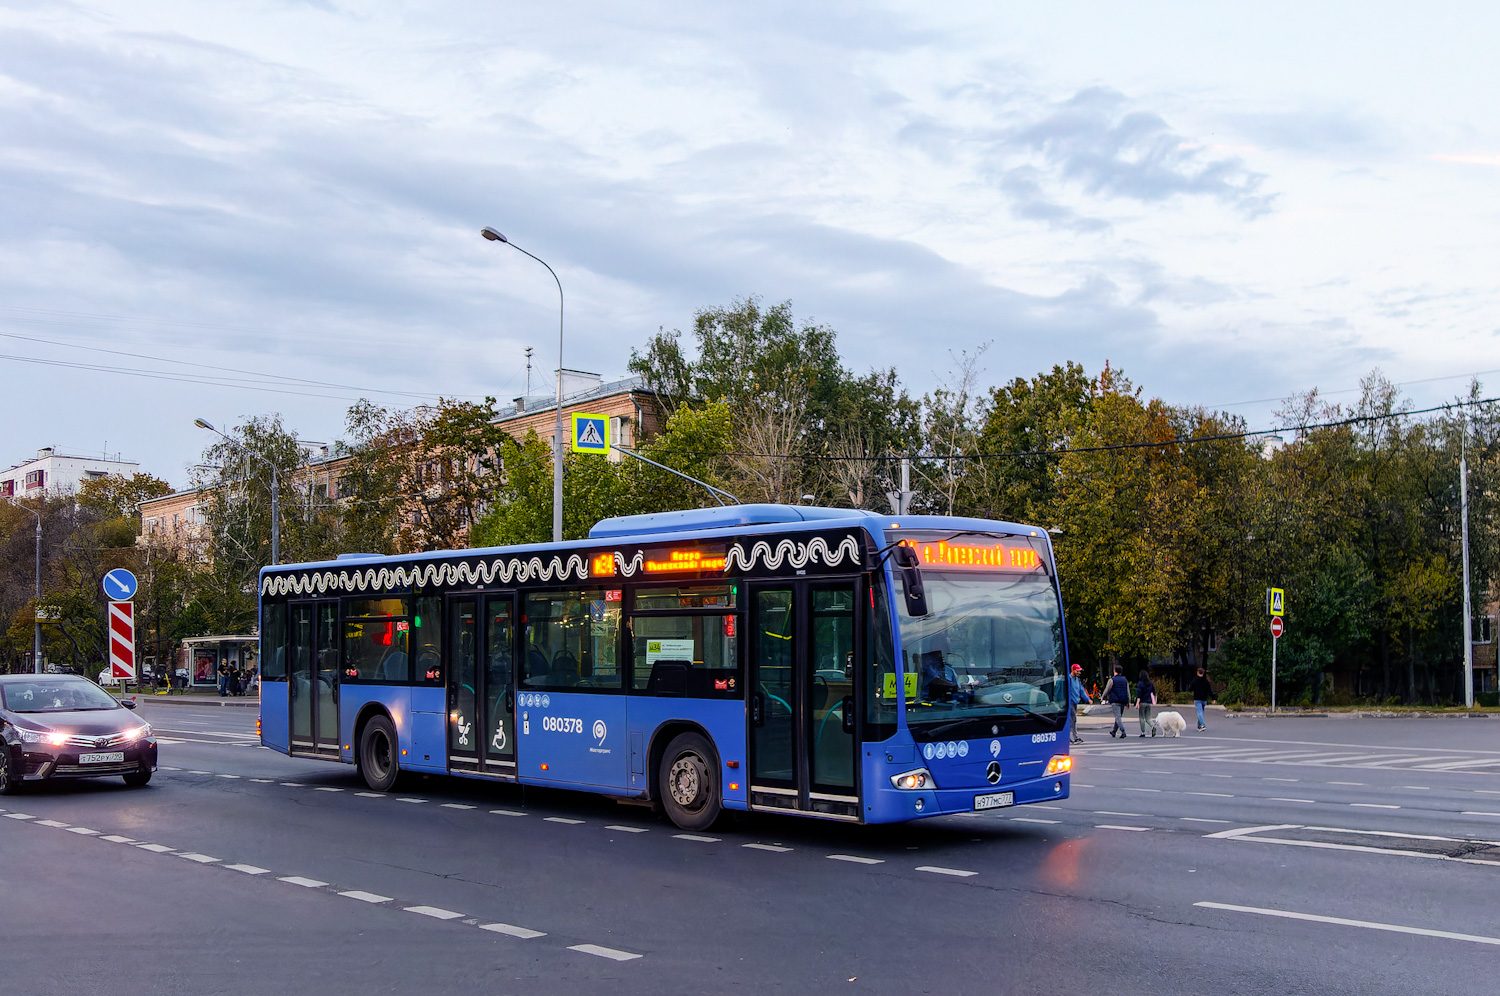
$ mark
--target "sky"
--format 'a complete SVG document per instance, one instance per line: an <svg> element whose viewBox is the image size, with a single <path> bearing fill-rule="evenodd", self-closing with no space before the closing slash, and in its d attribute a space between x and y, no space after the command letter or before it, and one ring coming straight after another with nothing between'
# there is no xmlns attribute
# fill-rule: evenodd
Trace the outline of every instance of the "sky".
<svg viewBox="0 0 1500 996"><path fill-rule="evenodd" d="M992 386L1073 360L1096 372L1108 360L1154 397L1233 412L1255 428L1274 426L1279 399L1316 387L1332 402L1356 400L1360 379L1377 367L1419 406L1462 394L1470 374L1500 384L1500 59L1500 7L1476 3L912 3L668 3L290 0L108 3L0 0L0 468L29 459L39 447L122 456L181 488L210 440L194 418L225 427L274 413L304 440L339 440L348 406L363 397L391 407L525 393L525 348L535 349L534 392L556 369L558 288L539 263L478 235L489 224L554 267L566 295L564 365L615 378L657 329L690 329L694 312L753 294L838 330L841 353L856 372L893 365L914 394L950 381L962 355L981 349L979 384Z"/></svg>

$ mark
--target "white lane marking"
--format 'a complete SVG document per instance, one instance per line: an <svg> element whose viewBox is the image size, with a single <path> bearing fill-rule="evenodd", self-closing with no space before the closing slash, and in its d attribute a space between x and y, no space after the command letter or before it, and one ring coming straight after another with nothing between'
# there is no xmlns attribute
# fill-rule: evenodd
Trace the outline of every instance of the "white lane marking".
<svg viewBox="0 0 1500 996"><path fill-rule="evenodd" d="M1464 811L1461 815L1475 815L1489 817L1500 817L1500 812L1470 811Z"/></svg>
<svg viewBox="0 0 1500 996"><path fill-rule="evenodd" d="M17 820L30 820L36 818L33 816L28 814L18 813L7 813L6 818Z"/></svg>
<svg viewBox="0 0 1500 996"><path fill-rule="evenodd" d="M545 817L544 821L564 824L569 825L579 825L586 822L582 820L560 817Z"/></svg>
<svg viewBox="0 0 1500 996"><path fill-rule="evenodd" d="M219 858L195 852L179 852L178 856L182 858L202 864L214 863L221 862Z"/></svg>
<svg viewBox="0 0 1500 996"><path fill-rule="evenodd" d="M1401 856L1486 865L1500 867L1500 861L1460 857L1410 850L1325 842L1296 840L1272 837L1248 836L1237 839L1242 841L1301 847L1393 856Z"/></svg>
<svg viewBox="0 0 1500 996"><path fill-rule="evenodd" d="M275 779L255 778L250 779L250 781L256 783L268 784L273 782Z"/></svg>
<svg viewBox="0 0 1500 996"><path fill-rule="evenodd" d="M1398 805L1392 804L1351 803L1350 803L1350 807L1361 808L1396 809L1402 808Z"/></svg>
<svg viewBox="0 0 1500 996"><path fill-rule="evenodd" d="M1370 830L1317 826L1306 826L1307 830L1338 833L1344 833L1405 839L1447 841L1467 843L1482 843L1500 847L1496 842L1482 841L1472 841L1465 838L1457 838L1428 835L1419 835L1390 831Z"/></svg>
<svg viewBox="0 0 1500 996"><path fill-rule="evenodd" d="M1438 761L1448 761L1457 760L1456 756L1442 756L1435 758L1425 757L1421 755L1409 756L1385 757L1378 760L1357 764L1352 766L1371 768L1379 768L1389 765L1419 760ZM1480 763L1492 764L1497 762L1495 761L1488 761Z"/></svg>
<svg viewBox="0 0 1500 996"><path fill-rule="evenodd" d="M1151 828L1144 827L1121 825L1096 825L1096 829L1106 829L1139 832L1147 831Z"/></svg>
<svg viewBox="0 0 1500 996"><path fill-rule="evenodd" d="M440 804L442 808L450 808L460 810L472 810L478 808L473 805L450 803Z"/></svg>
<svg viewBox="0 0 1500 996"><path fill-rule="evenodd" d="M1143 773L1148 773L1166 775L1176 774L1171 771L1147 769L1143 769ZM1116 769L1108 769L1112 771Z"/></svg>
<svg viewBox="0 0 1500 996"><path fill-rule="evenodd" d="M410 797L398 797L396 801L405 803L418 804L425 804L428 800L420 798Z"/></svg>
<svg viewBox="0 0 1500 996"><path fill-rule="evenodd" d="M278 878L279 881L295 885L306 888L320 888L329 884L321 881L299 876L287 876Z"/></svg>
<svg viewBox="0 0 1500 996"><path fill-rule="evenodd" d="M326 792L341 792L345 790L340 787L334 787L321 786L315 787L315 791Z"/></svg>
<svg viewBox="0 0 1500 996"><path fill-rule="evenodd" d="M956 869L937 866L924 865L916 867L915 871L958 877L972 877L978 874L976 871Z"/></svg>
<svg viewBox="0 0 1500 996"><path fill-rule="evenodd" d="M189 770L187 773L198 775L207 775L212 774L212 772L204 770Z"/></svg>
<svg viewBox="0 0 1500 996"><path fill-rule="evenodd" d="M1040 824L1053 825L1059 824L1060 821L1047 819L1023 817L1010 817L1011 821L1018 822L1024 822Z"/></svg>
<svg viewBox="0 0 1500 996"><path fill-rule="evenodd" d="M227 869L232 870L251 875L259 875L269 873L269 869L247 864L232 864L221 866Z"/></svg>
<svg viewBox="0 0 1500 996"><path fill-rule="evenodd" d="M1223 798L1233 798L1235 797L1231 794L1204 792L1185 792L1184 794L1196 796Z"/></svg>
<svg viewBox="0 0 1500 996"><path fill-rule="evenodd" d="M1254 834L1259 832L1289 829L1296 829L1302 825L1286 824L1268 825L1234 828L1230 830L1220 831L1205 836L1210 839L1224 839L1241 837L1248 834Z"/></svg>
<svg viewBox="0 0 1500 996"><path fill-rule="evenodd" d="M1200 773L1200 777L1207 777L1228 779L1234 777L1234 775L1210 773Z"/></svg>
<svg viewBox="0 0 1500 996"><path fill-rule="evenodd" d="M642 955L593 944L570 945L568 949L609 959L622 962L642 958Z"/></svg>
<svg viewBox="0 0 1500 996"><path fill-rule="evenodd" d="M624 825L607 825L605 829L629 833L642 833L649 832L649 828L643 828Z"/></svg>
<svg viewBox="0 0 1500 996"><path fill-rule="evenodd" d="M403 908L407 912L411 912L442 920L449 920L461 918L465 914L435 907L423 905Z"/></svg>
<svg viewBox="0 0 1500 996"><path fill-rule="evenodd" d="M304 787L303 783L289 782L282 782L281 785L285 787Z"/></svg>
<svg viewBox="0 0 1500 996"><path fill-rule="evenodd" d="M1179 819L1186 821L1220 824L1226 824L1232 822L1227 820L1192 817L1180 817Z"/></svg>
<svg viewBox="0 0 1500 996"><path fill-rule="evenodd" d="M179 767L173 766L161 766L161 770L178 771L183 770ZM163 742L161 739L157 739L159 743Z"/></svg>
<svg viewBox="0 0 1500 996"><path fill-rule="evenodd" d="M218 777L226 779L239 779L241 776L233 774L218 773L217 776Z"/></svg>
<svg viewBox="0 0 1500 996"><path fill-rule="evenodd" d="M1473 790L1477 794L1483 794L1500 795L1500 790Z"/></svg>
<svg viewBox="0 0 1500 996"><path fill-rule="evenodd" d="M1363 787L1365 783L1360 783L1344 781L1331 781L1326 784L1333 785L1358 787Z"/></svg>
<svg viewBox="0 0 1500 996"><path fill-rule="evenodd" d="M1418 765L1414 767L1418 769L1447 771L1471 767L1492 766L1500 763L1500 761L1491 759L1487 760L1470 760Z"/></svg>
<svg viewBox="0 0 1500 996"><path fill-rule="evenodd" d="M76 833L82 835L87 835L91 836L100 834L100 831L82 827L75 827L77 826L68 828L70 832Z"/></svg>
<svg viewBox="0 0 1500 996"><path fill-rule="evenodd" d="M1300 798L1280 797L1272 797L1267 801L1278 801L1294 803L1311 804L1316 804L1316 800Z"/></svg>
<svg viewBox="0 0 1500 996"><path fill-rule="evenodd" d="M1203 901L1193 904L1197 907L1345 926L1423 936L1458 940L1491 945L1500 945L1500 938L1401 925L1311 914L1282 910L1234 905Z"/></svg>
<svg viewBox="0 0 1500 996"><path fill-rule="evenodd" d="M1282 782L1298 782L1300 779L1293 778L1271 777L1263 777L1262 780Z"/></svg>
<svg viewBox="0 0 1500 996"><path fill-rule="evenodd" d="M784 846L759 843L747 843L740 846L746 848L779 853L790 852L792 848Z"/></svg>
<svg viewBox="0 0 1500 996"><path fill-rule="evenodd" d="M115 843L124 843L128 844L136 842L133 839L118 835L103 835L99 839Z"/></svg>
<svg viewBox="0 0 1500 996"><path fill-rule="evenodd" d="M1127 787L1119 787L1118 790L1125 791L1159 793L1164 790L1153 788Z"/></svg>
<svg viewBox="0 0 1500 996"><path fill-rule="evenodd" d="M172 853L175 849L160 844L150 843L142 843L134 845L142 849L155 853Z"/></svg>
<svg viewBox="0 0 1500 996"><path fill-rule="evenodd" d="M387 897L367 892L356 890L339 892L338 895L349 898L372 904L379 904L391 901L392 897Z"/></svg>
<svg viewBox="0 0 1500 996"><path fill-rule="evenodd" d="M675 839L680 839L698 842L720 842L721 838L703 835L683 833L673 835Z"/></svg>
<svg viewBox="0 0 1500 996"><path fill-rule="evenodd" d="M57 828L64 828L70 826L66 822L62 822L53 820L38 820L35 825Z"/></svg>
<svg viewBox="0 0 1500 996"><path fill-rule="evenodd" d="M369 798L384 798L387 796L383 793L373 792L358 792L354 794L358 797Z"/></svg>
<svg viewBox="0 0 1500 996"><path fill-rule="evenodd" d="M831 854L826 856L828 859L861 864L871 865L883 863L883 859L875 859L861 856L842 854Z"/></svg>
<svg viewBox="0 0 1500 996"><path fill-rule="evenodd" d="M503 934L523 939L533 939L539 937L546 936L545 932L538 931L523 927L497 922L498 923L481 924L477 925L480 929Z"/></svg>
<svg viewBox="0 0 1500 996"><path fill-rule="evenodd" d="M1060 810L1068 808L1059 805L1047 804L1037 804L1030 804L1031 808L1040 809L1045 809Z"/></svg>
<svg viewBox="0 0 1500 996"><path fill-rule="evenodd" d="M524 812L500 809L490 810L490 814L518 817L522 817L528 814Z"/></svg>
<svg viewBox="0 0 1500 996"><path fill-rule="evenodd" d="M1091 784L1079 783L1075 781L1072 783L1073 787L1091 788L1090 789L1097 787Z"/></svg>
<svg viewBox="0 0 1500 996"><path fill-rule="evenodd" d="M1132 817L1142 817L1145 815L1131 812L1105 811L1095 811L1093 815L1110 815Z"/></svg>

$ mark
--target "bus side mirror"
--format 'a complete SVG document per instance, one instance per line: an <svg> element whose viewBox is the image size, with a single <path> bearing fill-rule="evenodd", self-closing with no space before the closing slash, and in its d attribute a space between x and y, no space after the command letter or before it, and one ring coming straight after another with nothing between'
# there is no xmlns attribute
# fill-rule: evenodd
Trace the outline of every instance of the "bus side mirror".
<svg viewBox="0 0 1500 996"><path fill-rule="evenodd" d="M901 578L905 597L905 605L908 616L915 618L928 615L929 611L922 581L918 557L915 548L903 545L897 545L893 552L894 563Z"/></svg>

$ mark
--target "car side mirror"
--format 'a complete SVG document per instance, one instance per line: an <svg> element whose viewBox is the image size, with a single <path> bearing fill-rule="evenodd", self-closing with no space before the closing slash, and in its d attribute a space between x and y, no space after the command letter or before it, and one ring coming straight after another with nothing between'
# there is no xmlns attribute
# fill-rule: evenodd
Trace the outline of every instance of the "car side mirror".
<svg viewBox="0 0 1500 996"><path fill-rule="evenodd" d="M910 546L898 545L893 549L893 561L901 578L904 591L907 615L914 618L928 615L929 611L921 576L919 560L916 550Z"/></svg>
<svg viewBox="0 0 1500 996"><path fill-rule="evenodd" d="M121 705L128 709L135 710L137 707L137 702L133 699L126 699L122 698Z"/></svg>

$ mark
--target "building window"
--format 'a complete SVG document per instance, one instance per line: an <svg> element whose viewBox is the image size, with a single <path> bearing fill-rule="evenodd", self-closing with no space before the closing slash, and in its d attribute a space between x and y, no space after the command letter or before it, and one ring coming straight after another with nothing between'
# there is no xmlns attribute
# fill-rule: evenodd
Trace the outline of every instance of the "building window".
<svg viewBox="0 0 1500 996"><path fill-rule="evenodd" d="M1206 635L1206 650L1209 652L1216 652L1218 649L1218 644L1216 631L1209 629Z"/></svg>
<svg viewBox="0 0 1500 996"><path fill-rule="evenodd" d="M45 470L35 470L27 472L25 479L25 487L27 490L43 487L45 482Z"/></svg>
<svg viewBox="0 0 1500 996"><path fill-rule="evenodd" d="M15 492L15 484L14 480L7 480L0 483L0 496L13 496Z"/></svg>
<svg viewBox="0 0 1500 996"><path fill-rule="evenodd" d="M1472 618L1472 644L1488 644L1493 642L1494 622L1494 617L1483 615Z"/></svg>

